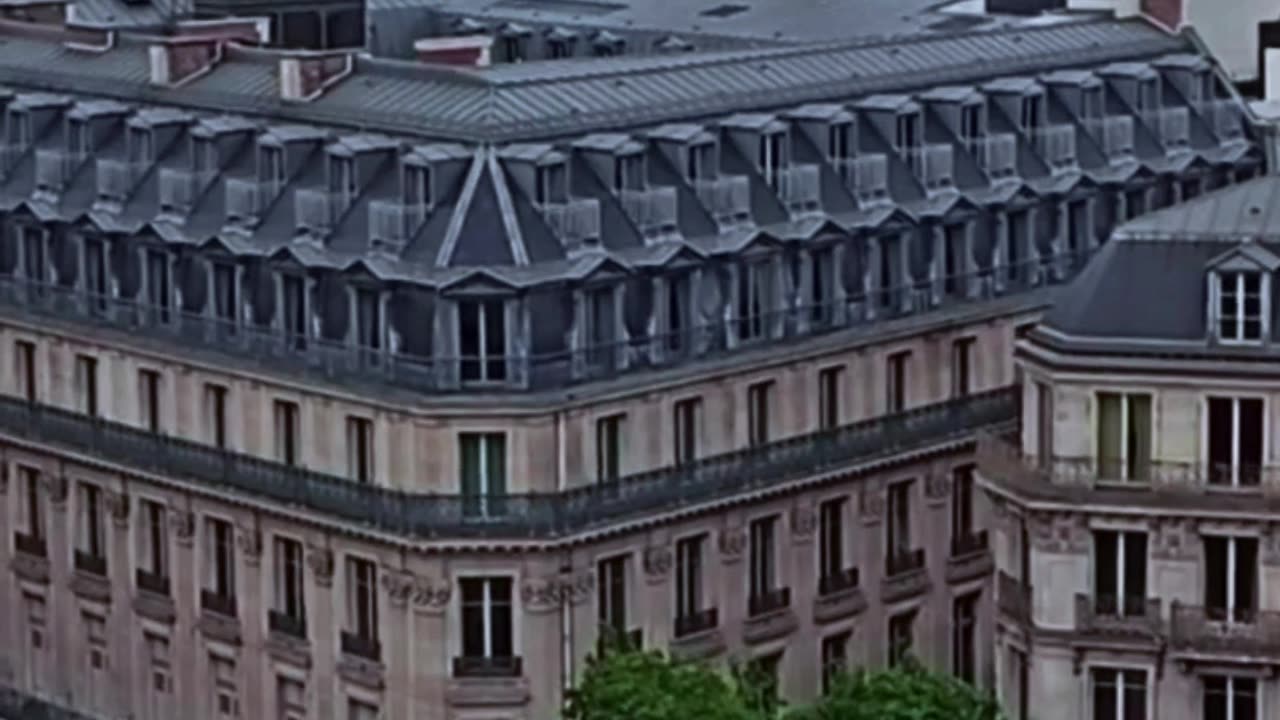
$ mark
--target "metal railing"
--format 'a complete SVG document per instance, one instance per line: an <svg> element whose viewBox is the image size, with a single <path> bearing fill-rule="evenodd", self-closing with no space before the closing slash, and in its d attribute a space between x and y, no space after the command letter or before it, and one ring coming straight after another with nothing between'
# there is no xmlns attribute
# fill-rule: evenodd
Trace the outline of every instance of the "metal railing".
<svg viewBox="0 0 1280 720"><path fill-rule="evenodd" d="M1159 636L1163 631L1159 599L1127 596L1122 597L1103 595L1093 597L1079 592L1075 597L1076 627L1078 631L1093 634L1134 634L1148 636Z"/></svg>
<svg viewBox="0 0 1280 720"><path fill-rule="evenodd" d="M35 536L27 533L14 532L14 546L16 551L28 556L42 558L46 557L47 553L47 545L44 538Z"/></svg>
<svg viewBox="0 0 1280 720"><path fill-rule="evenodd" d="M235 595L225 595L209 589L201 589L200 594L200 607L204 610L228 618L237 618L237 601Z"/></svg>
<svg viewBox="0 0 1280 720"><path fill-rule="evenodd" d="M989 548L988 530L980 530L975 532L967 532L951 539L951 558L957 558L987 552Z"/></svg>
<svg viewBox="0 0 1280 720"><path fill-rule="evenodd" d="M331 229L340 205L339 194L325 190L310 188L299 188L294 193L296 228L314 233L326 233Z"/></svg>
<svg viewBox="0 0 1280 720"><path fill-rule="evenodd" d="M1033 136L1037 150L1049 166L1056 172L1066 171L1076 168L1078 163L1076 127L1070 124L1058 124L1045 126L1036 130Z"/></svg>
<svg viewBox="0 0 1280 720"><path fill-rule="evenodd" d="M677 229L678 195L675 187L653 187L640 190L622 190L619 195L624 211L636 226L642 235L650 236L673 232Z"/></svg>
<svg viewBox="0 0 1280 720"><path fill-rule="evenodd" d="M460 656L453 658L452 667L452 675L456 678L511 678L523 676L522 658L518 656Z"/></svg>
<svg viewBox="0 0 1280 720"><path fill-rule="evenodd" d="M1017 623L1028 624L1032 621L1031 608L1031 589L1029 585L1003 571L998 571L996 575L996 590L998 611Z"/></svg>
<svg viewBox="0 0 1280 720"><path fill-rule="evenodd" d="M296 616L273 609L268 611L268 628L270 632L278 633L305 640L307 636L307 627L305 617Z"/></svg>
<svg viewBox="0 0 1280 720"><path fill-rule="evenodd" d="M750 201L749 182L746 176L730 176L713 179L700 179L692 182L698 199L720 225L730 225L750 220Z"/></svg>
<svg viewBox="0 0 1280 720"><path fill-rule="evenodd" d="M1190 110L1184 106L1177 108L1165 108L1144 112L1142 117L1144 121L1158 137L1163 147L1168 151L1188 150L1190 141Z"/></svg>
<svg viewBox="0 0 1280 720"><path fill-rule="evenodd" d="M1105 156L1111 161L1117 161L1134 156L1134 117L1125 115L1088 119L1084 121L1085 127L1095 138L1102 149Z"/></svg>
<svg viewBox="0 0 1280 720"><path fill-rule="evenodd" d="M890 202L888 191L888 157L883 154L869 154L837 161L836 166L848 188L863 205L885 204Z"/></svg>
<svg viewBox="0 0 1280 720"><path fill-rule="evenodd" d="M112 200L122 200L127 197L132 190L142 166L131 161L99 158L96 161L96 179L97 193L99 197Z"/></svg>
<svg viewBox="0 0 1280 720"><path fill-rule="evenodd" d="M601 214L599 201L594 198L578 198L559 203L546 204L541 207L543 216L553 233L563 241L573 244L585 244L599 241L601 234Z"/></svg>
<svg viewBox="0 0 1280 720"><path fill-rule="evenodd" d="M771 613L788 608L791 603L790 587L781 587L765 591L758 595L751 595L748 599L748 611L750 616L754 617Z"/></svg>
<svg viewBox="0 0 1280 720"><path fill-rule="evenodd" d="M169 596L171 583L169 578L161 574L153 573L138 567L135 572L135 579L138 589L159 596Z"/></svg>
<svg viewBox="0 0 1280 720"><path fill-rule="evenodd" d="M886 576L891 577L923 570L926 565L926 554L922 547L917 549L893 552L886 554L885 571Z"/></svg>
<svg viewBox="0 0 1280 720"><path fill-rule="evenodd" d="M1170 620L1170 646L1173 651L1211 655L1229 656L1233 659L1280 656L1280 612L1271 610L1253 611L1238 620L1226 621L1222 610L1181 604L1176 600L1171 603Z"/></svg>
<svg viewBox="0 0 1280 720"><path fill-rule="evenodd" d="M158 190L161 210L165 212L187 212L194 206L201 193L217 178L217 171L198 171L170 168L160 168L158 175Z"/></svg>
<svg viewBox="0 0 1280 720"><path fill-rule="evenodd" d="M340 648L342 653L348 655L376 662L381 662L381 649L380 642L375 638L365 636L347 631L341 631L340 636Z"/></svg>
<svg viewBox="0 0 1280 720"><path fill-rule="evenodd" d="M718 608L708 608L685 615L678 615L674 622L674 631L676 638L681 638L715 629L719 625Z"/></svg>
<svg viewBox="0 0 1280 720"><path fill-rule="evenodd" d="M75 570L103 577L107 576L107 560L105 556L101 555L96 555L76 549L73 554L73 565Z"/></svg>
<svg viewBox="0 0 1280 720"><path fill-rule="evenodd" d="M979 165L991 179L1000 179L1010 177L1017 173L1017 136L1013 133L1000 133L991 135L978 141L974 148Z"/></svg>
<svg viewBox="0 0 1280 720"><path fill-rule="evenodd" d="M820 209L820 167L815 164L789 166L779 171L777 178L777 192L782 203L792 212L799 212Z"/></svg>
<svg viewBox="0 0 1280 720"><path fill-rule="evenodd" d="M854 567L843 570L831 575L824 575L819 580L818 590L819 596L828 596L859 588L860 580L858 568Z"/></svg>

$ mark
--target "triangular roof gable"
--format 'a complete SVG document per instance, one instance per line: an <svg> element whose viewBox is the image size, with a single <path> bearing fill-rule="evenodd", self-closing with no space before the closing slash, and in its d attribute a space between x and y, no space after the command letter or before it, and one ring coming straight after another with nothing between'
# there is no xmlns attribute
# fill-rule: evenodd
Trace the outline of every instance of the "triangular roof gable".
<svg viewBox="0 0 1280 720"><path fill-rule="evenodd" d="M291 246L285 245L269 255L269 260L274 265L286 269L305 271L311 269L300 257Z"/></svg>
<svg viewBox="0 0 1280 720"><path fill-rule="evenodd" d="M1207 268L1214 271L1258 271L1275 272L1280 266L1280 257L1268 249L1251 240L1248 240L1215 257L1208 263Z"/></svg>
<svg viewBox="0 0 1280 720"><path fill-rule="evenodd" d="M699 266L704 262L706 255L697 248L683 242L679 247L656 266L667 269L685 268Z"/></svg>
<svg viewBox="0 0 1280 720"><path fill-rule="evenodd" d="M738 255L748 255L772 253L783 244L780 240L767 232L757 230L738 245L735 251Z"/></svg>
<svg viewBox="0 0 1280 720"><path fill-rule="evenodd" d="M370 265L367 261L362 258L357 258L352 261L341 270L342 274L352 279L379 282L385 280L383 274L376 268Z"/></svg>
<svg viewBox="0 0 1280 720"><path fill-rule="evenodd" d="M850 234L846 229L834 221L829 217L824 217L808 234L806 240L811 241L821 238L826 238L831 235L837 235L847 238Z"/></svg>
<svg viewBox="0 0 1280 720"><path fill-rule="evenodd" d="M578 275L582 281L597 281L618 280L631 274L631 267L608 255L601 254L590 259L589 263L585 265Z"/></svg>
<svg viewBox="0 0 1280 720"><path fill-rule="evenodd" d="M234 257L238 255L237 251L219 235L214 235L201 242L197 243L195 247L202 252L218 255L225 255Z"/></svg>
<svg viewBox="0 0 1280 720"><path fill-rule="evenodd" d="M443 283L440 290L456 294L510 293L516 289L510 281L482 268L478 268L468 272L453 280Z"/></svg>

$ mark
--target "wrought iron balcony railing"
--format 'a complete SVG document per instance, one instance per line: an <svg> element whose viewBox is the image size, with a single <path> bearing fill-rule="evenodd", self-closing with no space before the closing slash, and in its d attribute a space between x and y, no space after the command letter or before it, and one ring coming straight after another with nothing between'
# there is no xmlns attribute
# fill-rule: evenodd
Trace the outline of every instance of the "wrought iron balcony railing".
<svg viewBox="0 0 1280 720"><path fill-rule="evenodd" d="M105 556L93 554L79 550L74 550L73 563L75 570L93 575L104 577L107 575L107 561Z"/></svg>
<svg viewBox="0 0 1280 720"><path fill-rule="evenodd" d="M305 617L274 610L268 610L268 628L270 632L278 633L305 640L307 636L307 627Z"/></svg>
<svg viewBox="0 0 1280 720"><path fill-rule="evenodd" d="M342 653L374 662L381 662L381 646L377 639L346 631L342 631L340 635L340 648Z"/></svg>
<svg viewBox="0 0 1280 720"><path fill-rule="evenodd" d="M926 564L926 556L923 548L889 553L886 557L886 576L895 576L923 570Z"/></svg>
<svg viewBox="0 0 1280 720"><path fill-rule="evenodd" d="M988 548L988 533L985 529L974 532L966 532L951 539L951 558L957 558L987 552Z"/></svg>
<svg viewBox="0 0 1280 720"><path fill-rule="evenodd" d="M162 574L150 572L140 568L135 571L135 578L138 589L159 596L169 596L171 584L169 578Z"/></svg>
<svg viewBox="0 0 1280 720"><path fill-rule="evenodd" d="M890 202L888 191L888 158L883 154L869 154L837 161L836 166L846 185L862 205L872 206Z"/></svg>
<svg viewBox="0 0 1280 720"><path fill-rule="evenodd" d="M346 521L368 525L383 531L419 537L461 536L480 537L554 537L785 483L841 467L886 459L918 448L971 441L980 429L1005 429L1018 418L1018 397L1010 388L1001 388L815 433L803 435L572 490L506 495L485 514L471 516L465 511L476 503L474 497L442 493L413 493L354 482L347 479L232 452L13 397L0 397L0 433L33 439L186 482L247 493L270 500L296 505ZM411 488L416 480L396 483Z"/></svg>
<svg viewBox="0 0 1280 720"><path fill-rule="evenodd" d="M237 618L237 601L235 596L224 594L208 589L202 589L200 593L200 607L204 610L228 618Z"/></svg>
<svg viewBox="0 0 1280 720"><path fill-rule="evenodd" d="M1031 589L1029 585L1003 571L998 571L996 577L997 608L1000 613L1016 623L1025 625L1031 623L1032 619L1031 608Z"/></svg>
<svg viewBox="0 0 1280 720"><path fill-rule="evenodd" d="M716 222L723 226L729 226L750 220L750 201L749 180L744 176L730 176L713 179L700 179L693 182L695 191L700 201Z"/></svg>
<svg viewBox="0 0 1280 720"><path fill-rule="evenodd" d="M15 532L14 537L14 546L16 551L25 555L38 558L45 558L47 554L47 546L44 538L21 532Z"/></svg>
<svg viewBox="0 0 1280 720"><path fill-rule="evenodd" d="M829 575L825 575L820 578L818 590L820 596L827 596L849 591L859 587L860 580L858 568L854 567Z"/></svg>
<svg viewBox="0 0 1280 720"><path fill-rule="evenodd" d="M639 190L622 190L619 195L624 211L643 236L650 237L673 232L677 229L678 195L675 187L653 187Z"/></svg>
<svg viewBox="0 0 1280 720"><path fill-rule="evenodd" d="M759 594L748 596L748 607L749 615L753 617L767 614L788 608L791 602L791 596L789 587L783 587L765 591Z"/></svg>
<svg viewBox="0 0 1280 720"><path fill-rule="evenodd" d="M681 638L715 629L719 624L717 608L709 608L684 615L680 615L675 618L674 629L676 638Z"/></svg>

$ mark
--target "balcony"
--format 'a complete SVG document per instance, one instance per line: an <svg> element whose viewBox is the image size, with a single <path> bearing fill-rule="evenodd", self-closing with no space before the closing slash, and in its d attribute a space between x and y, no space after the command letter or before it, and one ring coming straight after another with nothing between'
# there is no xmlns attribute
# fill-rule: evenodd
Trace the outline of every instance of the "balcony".
<svg viewBox="0 0 1280 720"><path fill-rule="evenodd" d="M1209 102L1205 105L1204 110L1206 117L1219 141L1224 144L1243 141L1245 137L1244 132L1244 118L1239 104L1231 99L1222 99Z"/></svg>
<svg viewBox="0 0 1280 720"><path fill-rule="evenodd" d="M297 229L316 235L325 235L331 230L340 206L340 195L323 189L297 189L294 194L295 210L295 221Z"/></svg>
<svg viewBox="0 0 1280 720"><path fill-rule="evenodd" d="M953 145L938 143L905 150L905 158L915 174L928 192L940 192L954 187L954 150Z"/></svg>
<svg viewBox="0 0 1280 720"><path fill-rule="evenodd" d="M494 708L507 707L518 707L527 704L531 696L528 682L523 676L523 663L520 657L461 656L452 658L451 676L446 693L447 704L455 708L481 707L483 713L493 714Z"/></svg>
<svg viewBox="0 0 1280 720"><path fill-rule="evenodd" d="M305 617L297 616L284 612L273 610L268 610L268 630L272 633L276 633L304 641L307 639L307 629Z"/></svg>
<svg viewBox="0 0 1280 720"><path fill-rule="evenodd" d="M340 638L340 646L343 654L377 663L380 662L381 651L380 642L376 638L367 637L354 633L343 631Z"/></svg>
<svg viewBox="0 0 1280 720"><path fill-rule="evenodd" d="M552 231L566 248L575 249L587 245L597 245L601 236L601 216L599 200L593 199L572 199L562 203L546 204L541 207L543 217Z"/></svg>
<svg viewBox="0 0 1280 720"><path fill-rule="evenodd" d="M998 133L979 140L973 148L979 165L991 180L1006 179L1015 176L1017 169L1017 136L1013 133Z"/></svg>
<svg viewBox="0 0 1280 720"><path fill-rule="evenodd" d="M886 556L885 571L881 589L882 601L886 603L895 602L926 593L930 587L926 564L925 550L921 548L893 553Z"/></svg>
<svg viewBox="0 0 1280 720"><path fill-rule="evenodd" d="M994 566L988 543L988 531L980 531L967 533L951 539L951 550L947 568L947 580L951 583L965 582L983 577L990 573Z"/></svg>
<svg viewBox="0 0 1280 720"><path fill-rule="evenodd" d="M403 248L416 233L425 221L428 211L425 203L405 203L401 201L373 200L368 205L370 241L374 246L395 249Z"/></svg>
<svg viewBox="0 0 1280 720"><path fill-rule="evenodd" d="M14 532L14 546L16 551L10 561L10 566L17 578L38 584L48 584L50 576L50 571L45 540L41 537L37 537L20 532Z"/></svg>
<svg viewBox="0 0 1280 720"><path fill-rule="evenodd" d="M135 571L135 579L137 588L141 591L154 595L168 597L170 594L170 579L162 574L152 573L140 568Z"/></svg>
<svg viewBox="0 0 1280 720"><path fill-rule="evenodd" d="M645 237L658 237L676 232L678 225L677 213L678 209L677 190L673 187L657 187L640 190L621 190L620 199L625 213L636 226L638 231Z"/></svg>
<svg viewBox="0 0 1280 720"><path fill-rule="evenodd" d="M1092 636L1111 638L1135 638L1145 640L1154 640L1162 635L1162 623L1160 615L1160 599L1154 598L1099 596L1092 598L1085 594L1076 594L1075 599L1076 625L1077 632Z"/></svg>
<svg viewBox="0 0 1280 720"><path fill-rule="evenodd" d="M137 179L144 167L142 164L128 161L99 158L96 162L96 175L97 195L101 199L117 202L121 202L128 198L133 189Z"/></svg>
<svg viewBox="0 0 1280 720"><path fill-rule="evenodd" d="M872 154L836 161L837 169L849 190L862 206L873 206L886 204L890 202L888 191L888 157L882 154Z"/></svg>
<svg viewBox="0 0 1280 720"><path fill-rule="evenodd" d="M866 610L868 605L865 595L860 586L860 573L857 567L846 569L835 574L819 578L818 596L814 602L813 614L815 623L822 624L832 622L856 615Z"/></svg>
<svg viewBox="0 0 1280 720"><path fill-rule="evenodd" d="M227 221L233 224L251 225L256 223L269 204L278 196L281 188L278 182L270 181L259 181L255 179L228 178L225 183L225 209Z"/></svg>
<svg viewBox="0 0 1280 720"><path fill-rule="evenodd" d="M412 537L532 538L560 536L740 494L776 487L822 473L883 462L920 448L970 441L984 429L999 432L1018 422L1018 397L1011 389L1004 388L761 445L621 478L615 482L550 493L511 494L503 497L501 516L470 517L466 512L475 502L459 494L426 495L352 482L347 479L231 452L12 397L0 396L0 432L168 476L209 489L239 492L258 498L305 508L340 520Z"/></svg>
<svg viewBox="0 0 1280 720"><path fill-rule="evenodd" d="M643 631L639 629L624 630L606 625L601 625L598 634L596 649L598 655L603 655L611 650L620 648L630 651L643 649Z"/></svg>
<svg viewBox="0 0 1280 720"><path fill-rule="evenodd" d="M226 595L207 589L202 589L200 593L200 606L202 610L227 618L235 618L237 614L237 603L234 595Z"/></svg>
<svg viewBox="0 0 1280 720"><path fill-rule="evenodd" d="M749 615L755 617L780 611L789 608L791 599L789 588L784 587L766 591L758 595L753 595L748 598Z"/></svg>
<svg viewBox="0 0 1280 720"><path fill-rule="evenodd" d="M791 166L780 170L776 179L778 196L790 213L814 212L820 210L820 168L817 164Z"/></svg>
<svg viewBox="0 0 1280 720"><path fill-rule="evenodd" d="M102 577L107 576L107 561L105 556L88 553L76 549L73 556L73 563L75 571Z"/></svg>
<svg viewBox="0 0 1280 720"><path fill-rule="evenodd" d="M217 174L213 171L194 171L170 168L161 168L158 175L159 203L162 212L184 214L190 211L206 188L213 182Z"/></svg>
<svg viewBox="0 0 1280 720"><path fill-rule="evenodd" d="M514 656L506 657L462 656L452 658L452 676L460 678L515 678L523 675L522 658Z"/></svg>
<svg viewBox="0 0 1280 720"><path fill-rule="evenodd" d="M1130 116L1114 116L1101 118L1087 119L1084 124L1087 129L1097 142L1108 161L1113 164L1132 159L1134 155L1134 118Z"/></svg>
<svg viewBox="0 0 1280 720"><path fill-rule="evenodd" d="M694 188L699 201L721 227L731 227L751 220L749 181L745 176L732 176L713 179L700 179L693 182Z"/></svg>
<svg viewBox="0 0 1280 720"><path fill-rule="evenodd" d="M1170 636L1170 651L1174 659L1183 662L1229 662L1233 664L1255 664L1280 665L1280 611L1253 611L1243 618L1246 622L1224 620L1224 610L1185 605L1173 601L1171 605Z"/></svg>
<svg viewBox="0 0 1280 720"><path fill-rule="evenodd" d="M1032 623L1031 604L1031 586L1000 570L996 576L996 596L998 613L1017 625L1028 626Z"/></svg>
<svg viewBox="0 0 1280 720"><path fill-rule="evenodd" d="M694 660L706 659L722 653L726 646L722 634L719 630L718 608L711 608L688 615L676 616L674 624L674 636L669 646L672 654L683 659Z"/></svg>
<svg viewBox="0 0 1280 720"><path fill-rule="evenodd" d="M675 620L675 638L681 638L696 634L713 630L718 627L718 608L710 608L687 615L677 616Z"/></svg>
<svg viewBox="0 0 1280 720"><path fill-rule="evenodd" d="M1190 136L1190 112L1188 108L1167 108L1143 113L1143 120L1157 137L1166 151L1170 153L1189 150Z"/></svg>
<svg viewBox="0 0 1280 720"><path fill-rule="evenodd" d="M1076 169L1078 165L1077 144L1077 129L1072 125L1068 124L1047 125L1035 131L1033 138L1037 151L1055 174Z"/></svg>
<svg viewBox="0 0 1280 720"><path fill-rule="evenodd" d="M107 575L107 561L105 556L98 556L77 550L73 553L73 563L74 571L70 583L70 588L75 595L91 601L105 603L110 601L111 595L111 585Z"/></svg>
<svg viewBox="0 0 1280 720"><path fill-rule="evenodd" d="M798 628L798 619L790 607L791 597L789 588L778 588L748 598L748 610L749 616L743 624L743 641L748 644L758 644L771 641L789 635Z"/></svg>
<svg viewBox="0 0 1280 720"><path fill-rule="evenodd" d="M83 160L83 156L76 154L74 155L61 150L42 149L35 151L35 187L37 191L56 193L61 192L69 181L77 164Z"/></svg>
<svg viewBox="0 0 1280 720"><path fill-rule="evenodd" d="M43 558L47 557L47 546L44 538L20 532L14 532L14 547L17 552L30 557Z"/></svg>

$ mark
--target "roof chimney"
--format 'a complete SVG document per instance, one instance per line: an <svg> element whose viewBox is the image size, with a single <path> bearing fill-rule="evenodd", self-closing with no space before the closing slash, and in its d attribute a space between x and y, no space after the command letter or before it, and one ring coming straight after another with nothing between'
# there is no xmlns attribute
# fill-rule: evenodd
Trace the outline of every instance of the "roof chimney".
<svg viewBox="0 0 1280 720"><path fill-rule="evenodd" d="M280 87L281 99L288 101L307 102L319 97L329 88L353 72L355 64L354 54L347 52L323 51L300 51L281 58L279 66Z"/></svg>
<svg viewBox="0 0 1280 720"><path fill-rule="evenodd" d="M0 8L0 17L6 19L50 25L61 26L66 22L69 13L74 12L74 6L68 4L68 0L34 0L24 1L18 0L11 2L5 2Z"/></svg>
<svg viewBox="0 0 1280 720"><path fill-rule="evenodd" d="M191 37L164 38L149 47L151 84L172 87L181 85L211 70L222 58L224 41L219 38Z"/></svg>
<svg viewBox="0 0 1280 720"><path fill-rule="evenodd" d="M419 61L426 63L474 67L488 67L491 62L491 49L493 42L492 36L484 35L470 35L465 36L425 38L415 41L414 48Z"/></svg>

